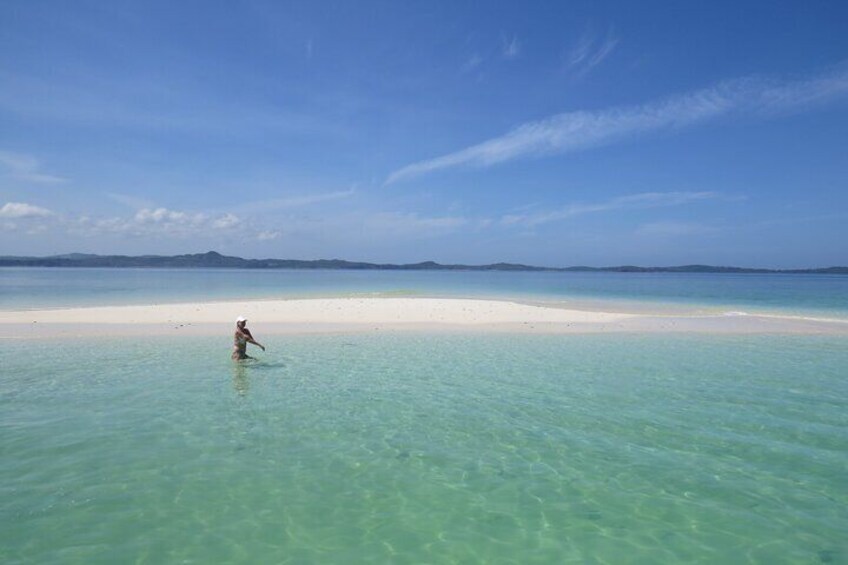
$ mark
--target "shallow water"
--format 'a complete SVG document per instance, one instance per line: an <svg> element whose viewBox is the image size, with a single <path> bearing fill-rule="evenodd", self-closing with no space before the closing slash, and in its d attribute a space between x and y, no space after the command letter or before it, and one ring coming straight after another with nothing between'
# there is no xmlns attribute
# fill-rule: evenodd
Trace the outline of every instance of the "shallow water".
<svg viewBox="0 0 848 565"><path fill-rule="evenodd" d="M0 268L0 309L27 309L53 307L140 304L166 302L343 296L434 296L519 299L564 302L571 306L649 311L666 310L688 310L774 312L785 314L848 318L848 276L825 275L659 273L610 273L395 271L174 269L76 269Z"/></svg>
<svg viewBox="0 0 848 565"><path fill-rule="evenodd" d="M372 335L272 337L261 361L234 366L226 338L53 340L0 342L0 484L3 494L0 560L6 563L442 562L549 563L697 562L704 563L848 562L848 340L835 337Z"/></svg>

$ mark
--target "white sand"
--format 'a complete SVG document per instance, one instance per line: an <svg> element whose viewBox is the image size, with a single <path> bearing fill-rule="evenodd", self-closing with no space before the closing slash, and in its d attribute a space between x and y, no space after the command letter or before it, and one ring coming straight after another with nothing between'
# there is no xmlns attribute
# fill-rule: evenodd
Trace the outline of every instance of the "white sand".
<svg viewBox="0 0 848 565"><path fill-rule="evenodd" d="M244 315L257 338L265 335L284 333L324 333L378 331L463 331L545 333L644 332L774 333L819 333L848 335L848 322L769 316L733 316L719 315L679 316L587 311L498 300L427 298L329 298L317 299L247 301L96 307L0 312L0 339L62 336L182 334L229 335L237 316Z"/></svg>

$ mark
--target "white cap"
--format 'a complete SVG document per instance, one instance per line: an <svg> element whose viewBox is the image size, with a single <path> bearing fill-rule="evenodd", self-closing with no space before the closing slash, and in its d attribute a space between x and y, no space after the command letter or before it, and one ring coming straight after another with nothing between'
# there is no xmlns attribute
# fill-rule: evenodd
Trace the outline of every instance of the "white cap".
<svg viewBox="0 0 848 565"><path fill-rule="evenodd" d="M243 316L240 316L236 319L236 323L244 322L248 321L246 320L248 319Z"/></svg>

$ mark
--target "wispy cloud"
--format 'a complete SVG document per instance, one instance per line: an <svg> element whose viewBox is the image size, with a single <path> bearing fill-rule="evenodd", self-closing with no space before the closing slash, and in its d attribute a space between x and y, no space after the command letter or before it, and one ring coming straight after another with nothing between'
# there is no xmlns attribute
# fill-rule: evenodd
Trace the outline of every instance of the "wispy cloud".
<svg viewBox="0 0 848 565"><path fill-rule="evenodd" d="M508 60L513 60L519 57L521 50L521 44L516 35L514 35L510 38L503 36L501 37L502 45L501 52L503 57Z"/></svg>
<svg viewBox="0 0 848 565"><path fill-rule="evenodd" d="M468 73L478 69L483 62L483 58L477 53L473 53L466 59L461 68L462 73Z"/></svg>
<svg viewBox="0 0 848 565"><path fill-rule="evenodd" d="M137 210L145 208L152 208L153 204L149 199L141 198L137 196L123 194L117 193L107 192L103 194L108 198L127 207Z"/></svg>
<svg viewBox="0 0 848 565"><path fill-rule="evenodd" d="M459 216L424 216L414 213L385 212L372 214L364 219L364 227L370 232L387 236L411 236L426 237L439 236L465 229L486 227L480 220Z"/></svg>
<svg viewBox="0 0 848 565"><path fill-rule="evenodd" d="M657 237L678 237L700 235L718 234L721 230L715 226L707 225L702 223L671 221L660 221L640 225L636 230L636 235L641 235Z"/></svg>
<svg viewBox="0 0 848 565"><path fill-rule="evenodd" d="M14 202L8 202L0 208L0 218L9 219L34 218L51 216L55 215L51 210L26 203Z"/></svg>
<svg viewBox="0 0 848 565"><path fill-rule="evenodd" d="M125 128L143 131L233 136L252 135L338 136L347 134L346 128L336 120L329 120L312 112L267 104L265 100L239 101L237 105L222 89L210 89L205 85L185 76L174 78L135 76L127 80L115 74L77 73L85 75L85 80L52 75L48 78L22 73L13 73L0 69L0 109L28 119L34 118L93 127L107 127L112 131ZM62 91L62 97L55 96L56 91Z"/></svg>
<svg viewBox="0 0 848 565"><path fill-rule="evenodd" d="M843 70L805 80L789 81L771 81L752 77L728 81L700 90L644 105L619 107L598 111L580 111L558 114L540 121L525 123L503 135L446 155L408 165L391 173L386 180L386 185L441 170L464 166L485 167L514 159L562 153L606 145L643 133L689 127L735 113L766 117L781 113L797 111L848 95L848 71Z"/></svg>
<svg viewBox="0 0 848 565"><path fill-rule="evenodd" d="M346 207L310 216L292 215L282 219L272 216L262 219L254 215L228 212L178 210L162 207L144 207L129 215L100 216L95 214L59 214L30 204L20 203L8 203L0 209L0 230L32 234L50 231L57 237L108 238L119 238L123 240L183 240L187 241L214 240L224 237L241 241L269 242L294 238L316 241L330 240L348 244L352 241L372 242L377 241L395 242L401 240L414 241L436 238L464 231L480 230L493 224L492 220L448 213L430 215L413 212L353 210ZM286 205L296 205L319 202L334 198L343 198L354 192L345 191L287 199Z"/></svg>
<svg viewBox="0 0 848 565"><path fill-rule="evenodd" d="M566 58L566 64L569 70L581 76L586 74L603 61L611 54L619 43L619 38L614 34L614 30L611 26L604 37L599 37L587 29L569 52Z"/></svg>
<svg viewBox="0 0 848 565"><path fill-rule="evenodd" d="M33 183L46 184L53 184L65 182L66 179L58 176L42 172L39 161L34 156L19 153L4 151L0 151L0 163L5 167L7 175L16 180Z"/></svg>
<svg viewBox="0 0 848 565"><path fill-rule="evenodd" d="M235 211L242 213L254 213L295 208L302 207L339 200L351 197L356 194L356 186L343 190L309 194L294 195L280 198L244 203L235 207Z"/></svg>
<svg viewBox="0 0 848 565"><path fill-rule="evenodd" d="M640 209L675 206L711 199L724 198L720 193L706 191L700 192L650 192L624 196L597 203L576 203L553 210L531 214L516 214L506 215L501 218L500 223L506 226L536 227L540 225L563 220L587 214L626 209Z"/></svg>
<svg viewBox="0 0 848 565"><path fill-rule="evenodd" d="M268 201L264 205L276 208L289 208L306 206L329 201L342 199L350 197L355 194L355 187L345 190L295 196Z"/></svg>

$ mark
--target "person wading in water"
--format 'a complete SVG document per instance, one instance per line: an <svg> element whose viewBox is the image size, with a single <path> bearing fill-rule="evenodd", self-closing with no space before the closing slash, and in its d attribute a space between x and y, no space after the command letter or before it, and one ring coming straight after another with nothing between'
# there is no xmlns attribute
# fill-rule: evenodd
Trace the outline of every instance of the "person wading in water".
<svg viewBox="0 0 848 565"><path fill-rule="evenodd" d="M234 336L234 346L232 356L232 360L242 360L252 358L246 354L247 343L251 343L259 347L265 352L265 347L254 339L250 331L246 326L247 319L241 315L236 321L236 328Z"/></svg>

